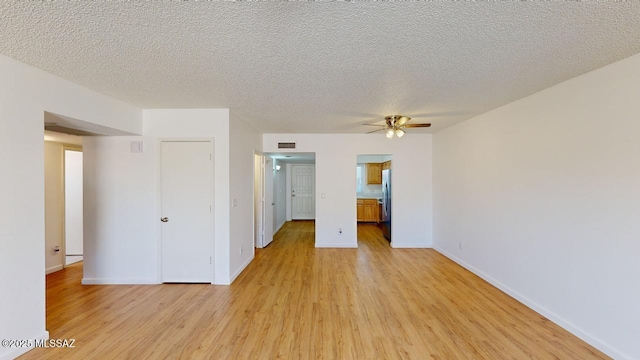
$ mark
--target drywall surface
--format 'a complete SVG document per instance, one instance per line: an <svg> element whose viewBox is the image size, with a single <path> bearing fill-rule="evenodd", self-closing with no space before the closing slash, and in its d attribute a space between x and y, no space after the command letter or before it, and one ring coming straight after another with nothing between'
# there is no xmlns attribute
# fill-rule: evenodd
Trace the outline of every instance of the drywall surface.
<svg viewBox="0 0 640 360"><path fill-rule="evenodd" d="M48 337L45 327L45 224L44 140L44 111L64 115L95 124L127 132L140 133L142 126L140 110L4 56L0 55L0 156L0 161L5 169L11 169L0 176L0 233L0 287L2 291L0 298L0 339L31 339ZM29 348L0 348L0 359L17 357Z"/></svg>
<svg viewBox="0 0 640 360"><path fill-rule="evenodd" d="M264 134L263 139L263 151L268 152L288 152L277 148L277 142L296 142L296 152L314 152L316 157L316 247L357 247L356 204L356 176L357 156L367 154L373 155L388 154L393 156L392 221L392 247L432 247L432 134L409 134L401 139L388 139L382 134ZM340 227L344 231L339 234Z"/></svg>
<svg viewBox="0 0 640 360"><path fill-rule="evenodd" d="M63 247L63 217L64 205L63 182L63 149L61 144L50 142L45 142L44 149L44 163L45 195L45 245L44 249L45 259L45 270L47 274L53 272L61 270L63 267L64 258ZM60 251L55 251L57 246Z"/></svg>
<svg viewBox="0 0 640 360"><path fill-rule="evenodd" d="M214 144L214 239L214 284L230 284L229 245L230 234L229 193L229 126L227 109L156 109L144 111L144 137L105 137L85 139L83 147L85 159L85 269L84 282L90 284L115 283L160 283L159 247L160 231L159 183L160 167L160 141L165 140L211 140ZM131 141L143 141L143 153L131 153Z"/></svg>
<svg viewBox="0 0 640 360"><path fill-rule="evenodd" d="M249 263L254 258L255 244L253 235L254 223L254 199L253 195L254 187L254 153L262 148L262 136L244 121L230 113L234 120L229 121L229 168L228 173L231 202L227 202L227 209L230 214L229 258L230 274L229 282L232 282Z"/></svg>
<svg viewBox="0 0 640 360"><path fill-rule="evenodd" d="M273 198L275 203L273 220L274 220L273 228L274 234L283 226L286 221L286 201L287 197L286 188L287 166L280 160L274 158L274 166L280 166L280 170L277 170L274 174L274 188L273 190L274 194Z"/></svg>
<svg viewBox="0 0 640 360"><path fill-rule="evenodd" d="M65 233L64 240L65 260L65 266L82 260L83 248L83 155L81 151L64 151L64 213L65 223L64 227Z"/></svg>
<svg viewBox="0 0 640 360"><path fill-rule="evenodd" d="M434 244L437 249L616 359L640 359L640 288L637 283L640 278L640 223L637 218L640 213L640 101L640 54L573 79L447 129L434 135Z"/></svg>
<svg viewBox="0 0 640 360"><path fill-rule="evenodd" d="M83 284L141 284L158 282L157 218L157 207L156 164L158 160L155 152L157 147L153 141L146 141L144 153L131 153L130 141L139 141L141 137L86 137L83 142L84 172L84 273Z"/></svg>

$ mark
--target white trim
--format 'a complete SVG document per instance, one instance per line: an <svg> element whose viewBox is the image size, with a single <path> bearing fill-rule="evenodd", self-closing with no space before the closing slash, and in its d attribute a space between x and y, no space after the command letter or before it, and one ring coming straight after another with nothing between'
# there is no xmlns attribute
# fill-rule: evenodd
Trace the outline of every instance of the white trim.
<svg viewBox="0 0 640 360"><path fill-rule="evenodd" d="M276 235L277 233L283 226L286 222L287 221L284 221L282 222L275 228L273 233L275 237L275 233Z"/></svg>
<svg viewBox="0 0 640 360"><path fill-rule="evenodd" d="M46 269L45 274L46 272L46 275L62 270L65 267L61 264L51 267Z"/></svg>
<svg viewBox="0 0 640 360"><path fill-rule="evenodd" d="M233 282L242 272L253 260L255 257L255 255L251 254L253 255L246 260L232 275L229 284L233 283Z"/></svg>
<svg viewBox="0 0 640 360"><path fill-rule="evenodd" d="M11 360L15 359L33 349L34 349L35 345L33 346L29 347L9 348L7 352L0 354L0 360ZM42 340L40 339L49 340L49 331L45 331L38 336L27 339L22 340ZM8 348L0 348L1 349L6 349Z"/></svg>
<svg viewBox="0 0 640 360"><path fill-rule="evenodd" d="M84 285L141 285L158 284L162 284L155 278L83 278L81 282L83 286Z"/></svg>
<svg viewBox="0 0 640 360"><path fill-rule="evenodd" d="M623 359L632 360L632 358L593 336L545 307L529 299L513 289L481 271L463 260L434 245L435 250L458 264L486 281L492 285L518 301L549 320L568 331L582 340L601 351L607 355L615 359Z"/></svg>
<svg viewBox="0 0 640 360"><path fill-rule="evenodd" d="M215 278L214 281L213 285L230 285L231 283L231 281L230 280L226 278L223 279L219 278Z"/></svg>

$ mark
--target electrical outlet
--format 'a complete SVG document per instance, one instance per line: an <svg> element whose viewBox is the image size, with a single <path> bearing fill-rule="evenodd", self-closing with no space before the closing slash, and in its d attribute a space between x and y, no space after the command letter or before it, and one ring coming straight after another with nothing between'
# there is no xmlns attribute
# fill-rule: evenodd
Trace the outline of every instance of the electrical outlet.
<svg viewBox="0 0 640 360"><path fill-rule="evenodd" d="M340 229L338 231L341 236L343 232L342 228L338 228Z"/></svg>

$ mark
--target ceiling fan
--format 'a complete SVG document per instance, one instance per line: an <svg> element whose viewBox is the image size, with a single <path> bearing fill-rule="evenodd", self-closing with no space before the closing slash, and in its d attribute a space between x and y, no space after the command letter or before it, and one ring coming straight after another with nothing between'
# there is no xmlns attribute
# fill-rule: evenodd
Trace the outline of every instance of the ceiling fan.
<svg viewBox="0 0 640 360"><path fill-rule="evenodd" d="M429 123L411 124L406 124L412 119L406 116L400 115L390 115L385 117L386 125L372 124L363 124L370 126L378 126L383 128L367 132L367 134L376 132L381 131L386 131L386 138L393 138L394 135L400 138L406 133L405 130L407 128L420 128L429 127L432 125Z"/></svg>

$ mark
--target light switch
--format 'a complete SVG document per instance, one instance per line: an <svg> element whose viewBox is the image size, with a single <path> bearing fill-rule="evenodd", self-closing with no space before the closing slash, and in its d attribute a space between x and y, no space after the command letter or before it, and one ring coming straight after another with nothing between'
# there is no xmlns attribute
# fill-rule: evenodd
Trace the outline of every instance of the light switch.
<svg viewBox="0 0 640 360"><path fill-rule="evenodd" d="M232 203L232 207L236 207L237 205L237 199L233 199Z"/></svg>
<svg viewBox="0 0 640 360"><path fill-rule="evenodd" d="M325 193L321 193L321 198L324 199L325 199L326 195L325 197Z"/></svg>

